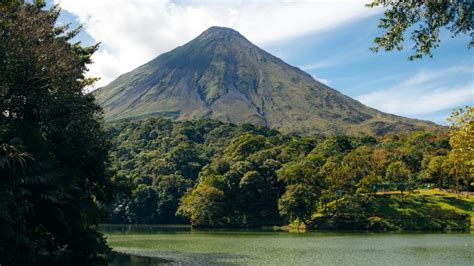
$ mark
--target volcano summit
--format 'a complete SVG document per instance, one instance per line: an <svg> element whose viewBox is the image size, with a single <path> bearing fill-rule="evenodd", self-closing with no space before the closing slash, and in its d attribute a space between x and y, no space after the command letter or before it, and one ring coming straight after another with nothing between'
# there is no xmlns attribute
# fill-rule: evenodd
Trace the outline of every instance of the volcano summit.
<svg viewBox="0 0 474 266"><path fill-rule="evenodd" d="M163 116L178 120L190 120L209 118L238 124L249 123L275 128L286 133L302 133L345 134L364 133L379 135L389 132L409 131L436 128L434 123L387 114L366 106L359 102L319 82L307 73L262 50L233 29L220 27L212 27L188 43L162 55L128 73L124 74L106 86L94 91L97 101L104 109L106 120L129 118L137 119L152 116Z"/></svg>

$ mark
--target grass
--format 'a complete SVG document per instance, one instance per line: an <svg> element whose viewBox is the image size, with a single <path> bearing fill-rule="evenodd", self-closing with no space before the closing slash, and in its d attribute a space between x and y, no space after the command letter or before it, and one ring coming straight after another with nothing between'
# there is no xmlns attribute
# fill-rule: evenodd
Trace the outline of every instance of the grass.
<svg viewBox="0 0 474 266"><path fill-rule="evenodd" d="M474 195L465 196L440 190L431 189L433 190L418 190L411 193L409 195L405 193L402 200L400 192L389 192L379 193L367 204L363 207L357 210L351 210L352 213L345 214L343 218L339 218L323 213L319 213L313 216L313 223L314 227L322 229L354 229L377 230L420 231L473 231L474 227L474 216L473 212L474 202Z"/></svg>

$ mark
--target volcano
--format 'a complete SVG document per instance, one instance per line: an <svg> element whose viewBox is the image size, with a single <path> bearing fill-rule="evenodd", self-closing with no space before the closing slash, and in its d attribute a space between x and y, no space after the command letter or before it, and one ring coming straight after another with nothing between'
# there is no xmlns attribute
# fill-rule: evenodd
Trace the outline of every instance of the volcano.
<svg viewBox="0 0 474 266"><path fill-rule="evenodd" d="M153 116L162 116L177 120L193 120L207 118L238 124L249 123L277 129L282 132L304 134L312 133L331 134L349 134L364 133L374 135L380 135L390 132L429 130L438 127L434 123L387 114L367 106L339 92L316 80L309 74L262 50L233 29L221 27L211 27L191 41L157 57L151 61L121 76L106 86L94 91L95 99L103 108L106 121L126 118L137 119Z"/></svg>

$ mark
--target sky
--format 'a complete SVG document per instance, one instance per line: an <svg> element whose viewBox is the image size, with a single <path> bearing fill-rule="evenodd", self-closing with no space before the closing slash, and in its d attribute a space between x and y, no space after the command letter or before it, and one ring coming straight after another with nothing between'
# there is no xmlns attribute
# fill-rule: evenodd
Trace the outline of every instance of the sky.
<svg viewBox="0 0 474 266"><path fill-rule="evenodd" d="M234 28L256 45L287 62L309 73L316 79L345 94L352 97L369 106L389 113L446 124L452 110L474 104L474 49L467 49L469 36L452 37L448 31L441 32L442 43L433 53L433 57L412 61L407 59L412 53L410 41L406 42L404 51L372 53L369 48L373 46L373 39L382 33L376 26L384 10L364 7L367 1L355 0L272 0L119 0L48 0L48 5L59 3L62 11L58 24L71 23L72 27L82 25L84 30L74 39L85 45L101 42L99 51L93 56L94 63L90 66L88 75L101 78L96 87L104 86L119 76L151 60L157 56L189 41L211 26L224 26Z"/></svg>

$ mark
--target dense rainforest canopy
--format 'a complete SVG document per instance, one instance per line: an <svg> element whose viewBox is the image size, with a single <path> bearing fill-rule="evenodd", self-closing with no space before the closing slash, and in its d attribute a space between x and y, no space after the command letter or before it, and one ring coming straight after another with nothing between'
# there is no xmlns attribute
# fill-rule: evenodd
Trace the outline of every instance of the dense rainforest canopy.
<svg viewBox="0 0 474 266"><path fill-rule="evenodd" d="M82 265L108 250L104 238L95 230L102 212L98 206L110 200L111 183L106 174L106 164L108 157L108 141L100 120L101 108L95 104L93 96L84 94L82 89L93 81L84 77L92 54L98 46L84 47L70 41L79 30L68 30L68 26L55 27L60 9L45 10L41 0L31 4L20 1L0 1L0 238L0 265L69 264L75 263Z"/></svg>
<svg viewBox="0 0 474 266"><path fill-rule="evenodd" d="M124 193L117 195L111 213L110 221L116 223L177 223L190 221L196 226L227 226L246 227L281 224L298 221L307 223L317 211L337 212L345 208L356 208L368 203L377 191L397 190L405 194L416 188L433 187L457 190L467 190L473 176L463 169L450 146L450 136L447 130L436 132L417 132L398 135L388 135L377 138L365 135L351 136L284 135L275 130L245 124L240 126L209 120L174 122L161 118L152 118L140 121L123 121L110 124L108 131L112 139L111 161L116 181L124 187L131 187L131 194Z"/></svg>

